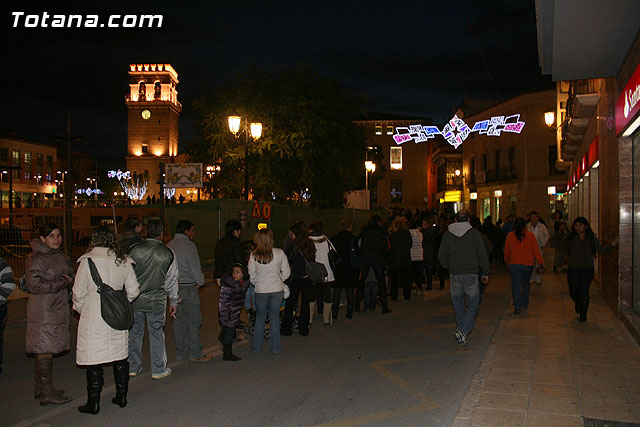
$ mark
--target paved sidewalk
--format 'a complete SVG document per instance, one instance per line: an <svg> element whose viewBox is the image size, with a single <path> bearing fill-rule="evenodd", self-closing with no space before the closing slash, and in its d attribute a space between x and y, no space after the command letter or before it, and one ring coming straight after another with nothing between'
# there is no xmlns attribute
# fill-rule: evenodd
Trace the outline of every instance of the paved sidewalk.
<svg viewBox="0 0 640 427"><path fill-rule="evenodd" d="M587 323L580 323L568 293L566 275L548 272L543 275L544 284L532 286L529 310L514 316L511 303L507 306L482 363L475 376L453 424L459 426L582 426L585 417L623 422L640 422L640 348L603 300L596 284L592 284L590 304Z"/></svg>

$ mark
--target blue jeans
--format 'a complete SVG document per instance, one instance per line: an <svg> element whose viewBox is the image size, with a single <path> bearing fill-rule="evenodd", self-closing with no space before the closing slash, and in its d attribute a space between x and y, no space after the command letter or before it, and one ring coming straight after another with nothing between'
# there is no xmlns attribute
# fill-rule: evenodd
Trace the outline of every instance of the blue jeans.
<svg viewBox="0 0 640 427"><path fill-rule="evenodd" d="M245 301L244 303L246 311L248 312L252 306L252 302L254 299L255 290L255 286L251 284L248 285L247 291L245 295Z"/></svg>
<svg viewBox="0 0 640 427"><path fill-rule="evenodd" d="M466 336L472 331L478 311L479 301L479 296L478 275L474 274L466 274L456 275L450 274L450 293L451 299L454 309L454 313L457 326ZM466 312L465 309L465 298L466 300Z"/></svg>
<svg viewBox="0 0 640 427"><path fill-rule="evenodd" d="M264 340L264 333L266 325L266 318L268 312L270 324L270 348L272 353L279 353L282 347L281 343L279 313L281 305L284 298L284 291L279 292L265 293L255 293L256 319L253 343L251 348L255 352L259 352Z"/></svg>
<svg viewBox="0 0 640 427"><path fill-rule="evenodd" d="M532 274L534 266L515 264L511 264L509 268L512 284L513 304L516 310L517 309L527 308L529 303L529 297L530 285L529 280Z"/></svg>

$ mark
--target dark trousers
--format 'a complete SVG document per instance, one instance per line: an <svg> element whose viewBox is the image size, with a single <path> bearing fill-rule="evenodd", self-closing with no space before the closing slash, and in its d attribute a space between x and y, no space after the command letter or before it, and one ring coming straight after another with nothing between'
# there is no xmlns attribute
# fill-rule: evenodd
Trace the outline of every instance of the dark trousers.
<svg viewBox="0 0 640 427"><path fill-rule="evenodd" d="M301 300L299 307L299 332L303 335L307 335L310 315L310 311L309 304L312 299L312 282L307 278L292 279L290 286L290 295L285 304L285 309L282 322L282 330L287 333L291 332L293 320L293 313L298 301L298 297L300 296Z"/></svg>
<svg viewBox="0 0 640 427"><path fill-rule="evenodd" d="M233 328L222 326L221 332L219 338L223 345L230 345L233 343L233 339L235 336L236 332L235 328Z"/></svg>
<svg viewBox="0 0 640 427"><path fill-rule="evenodd" d="M391 270L390 275L391 298L395 301L398 299L398 295L399 287L402 287L403 291L403 295L405 300L410 300L411 296L411 278L409 270Z"/></svg>
<svg viewBox="0 0 640 427"><path fill-rule="evenodd" d="M340 288L342 287L334 287L333 290L333 294L332 315L336 318L339 311L341 296L343 289L346 295L347 305L347 316L351 317L353 313L354 309L354 288L352 287Z"/></svg>
<svg viewBox="0 0 640 427"><path fill-rule="evenodd" d="M424 267L424 271L426 279L426 282L428 286L428 289L431 289L433 280L432 275L432 262L429 260L424 260L423 263Z"/></svg>
<svg viewBox="0 0 640 427"><path fill-rule="evenodd" d="M568 268L567 274L567 278L569 286L570 295L575 304L576 312L581 314L581 317L586 317L586 315L589 303L589 289L594 276L594 269L585 270L581 270L570 268Z"/></svg>
<svg viewBox="0 0 640 427"><path fill-rule="evenodd" d="M422 285L424 282L424 278L423 274L424 270L424 261L412 261L412 270L411 270L413 282L415 283L418 290L422 290Z"/></svg>
<svg viewBox="0 0 640 427"><path fill-rule="evenodd" d="M3 352L4 342L3 335L4 329L6 325L7 315L7 304L0 304L0 375L2 374Z"/></svg>
<svg viewBox="0 0 640 427"><path fill-rule="evenodd" d="M365 259L362 269L362 274L363 280L365 280L370 268L372 268L378 284L378 295L380 298L383 312L388 309L386 285L384 271L385 266L383 262L378 262L367 260Z"/></svg>

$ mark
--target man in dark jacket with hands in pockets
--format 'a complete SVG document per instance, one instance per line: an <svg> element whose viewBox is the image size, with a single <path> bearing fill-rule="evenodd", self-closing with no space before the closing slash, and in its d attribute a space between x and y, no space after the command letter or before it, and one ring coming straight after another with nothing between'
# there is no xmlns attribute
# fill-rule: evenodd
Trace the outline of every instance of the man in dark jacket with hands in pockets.
<svg viewBox="0 0 640 427"><path fill-rule="evenodd" d="M449 225L448 231L443 238L438 255L438 259L443 267L450 271L450 291L457 327L454 331L454 336L460 345L466 345L468 335L472 331L478 311L479 297L478 271L481 271L481 283L488 283L489 263L481 234L469 224L469 211L459 211L456 216L456 222Z"/></svg>

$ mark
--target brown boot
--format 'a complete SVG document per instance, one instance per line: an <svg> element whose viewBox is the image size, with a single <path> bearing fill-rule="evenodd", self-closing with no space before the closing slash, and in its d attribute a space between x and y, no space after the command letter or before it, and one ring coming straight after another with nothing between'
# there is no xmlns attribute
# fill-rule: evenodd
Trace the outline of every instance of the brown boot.
<svg viewBox="0 0 640 427"><path fill-rule="evenodd" d="M48 357L44 358L37 358L36 361L38 374L37 378L38 382L38 387L40 391L40 405L55 404L64 404L69 402L73 399L67 396L56 394L53 389L52 380L52 358Z"/></svg>
<svg viewBox="0 0 640 427"><path fill-rule="evenodd" d="M34 383L35 381L34 389L33 393L34 399L39 399L41 393L38 379L38 375L37 360L34 359L34 366L33 370L34 376ZM54 392L59 395L60 395L64 394L64 390L62 389L54 389Z"/></svg>

